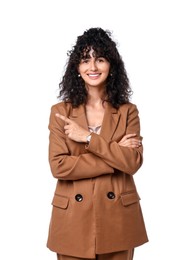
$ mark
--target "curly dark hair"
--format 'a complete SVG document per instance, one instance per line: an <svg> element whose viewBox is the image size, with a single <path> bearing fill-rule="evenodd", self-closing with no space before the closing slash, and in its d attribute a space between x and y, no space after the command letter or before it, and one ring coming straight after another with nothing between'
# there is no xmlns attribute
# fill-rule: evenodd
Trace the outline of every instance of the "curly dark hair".
<svg viewBox="0 0 190 260"><path fill-rule="evenodd" d="M80 61L86 57L91 49L93 49L95 53L96 57L104 57L110 64L110 73L107 79L106 86L106 100L111 103L113 107L118 108L122 104L128 103L132 92L126 70L125 71L124 63L117 49L116 44L111 38L111 32L100 28L90 28L84 32L82 36L78 36L76 43L71 50L67 53L69 58L66 65L66 70L59 85L59 94L58 98L66 102L71 102L73 107L77 107L81 104L86 103L87 97L87 91L85 87L85 83L81 77L78 77L78 68Z"/></svg>

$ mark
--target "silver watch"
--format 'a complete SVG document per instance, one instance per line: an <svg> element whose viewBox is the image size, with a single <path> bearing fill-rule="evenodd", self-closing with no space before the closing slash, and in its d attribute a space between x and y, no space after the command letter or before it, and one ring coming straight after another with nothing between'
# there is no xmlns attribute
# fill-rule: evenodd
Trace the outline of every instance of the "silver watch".
<svg viewBox="0 0 190 260"><path fill-rule="evenodd" d="M91 139L91 134L89 134L86 138L87 143L89 144Z"/></svg>

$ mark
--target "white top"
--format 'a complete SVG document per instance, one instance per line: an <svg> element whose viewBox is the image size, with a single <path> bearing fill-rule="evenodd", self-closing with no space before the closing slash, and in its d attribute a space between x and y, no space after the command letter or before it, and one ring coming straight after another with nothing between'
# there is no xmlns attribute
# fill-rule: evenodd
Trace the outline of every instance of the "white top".
<svg viewBox="0 0 190 260"><path fill-rule="evenodd" d="M100 134L101 129L101 125L93 127L92 126L88 126L90 132L97 133L95 134Z"/></svg>

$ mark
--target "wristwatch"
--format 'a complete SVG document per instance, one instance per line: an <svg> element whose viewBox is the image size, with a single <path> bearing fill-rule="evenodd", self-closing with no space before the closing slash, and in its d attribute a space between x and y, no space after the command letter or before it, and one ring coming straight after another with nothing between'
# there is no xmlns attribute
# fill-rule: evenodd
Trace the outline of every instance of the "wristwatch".
<svg viewBox="0 0 190 260"><path fill-rule="evenodd" d="M88 145L89 144L91 139L91 134L90 134L86 137L86 141Z"/></svg>

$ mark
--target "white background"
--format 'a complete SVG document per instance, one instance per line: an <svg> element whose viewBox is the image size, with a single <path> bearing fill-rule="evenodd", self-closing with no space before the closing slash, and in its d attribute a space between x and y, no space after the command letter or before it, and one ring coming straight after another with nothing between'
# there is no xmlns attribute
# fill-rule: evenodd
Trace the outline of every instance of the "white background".
<svg viewBox="0 0 190 260"><path fill-rule="evenodd" d="M57 90L63 71L66 59L66 54L75 42L77 36L90 27L100 27L111 30L115 39L126 66L134 93L132 101L138 106L140 114L142 133L144 140L144 164L135 177L137 185L141 198L141 202L150 242L136 249L135 260L190 260L189 243L190 221L189 204L190 194L189 190L190 158L189 146L190 142L189 112L190 62L190 10L188 6L188 0L171 1L165 0L138 0L124 1L98 0L94 1L80 0L31 0L15 1L5 0L0 2L0 124L0 172L1 176L0 185L0 205L1 209L0 218L0 259L5 260L14 259L25 260L51 260L56 259L55 254L46 248L46 242L51 209L51 201L55 186L55 180L51 175L48 162L48 126L50 107L57 102Z"/></svg>

